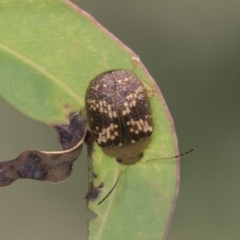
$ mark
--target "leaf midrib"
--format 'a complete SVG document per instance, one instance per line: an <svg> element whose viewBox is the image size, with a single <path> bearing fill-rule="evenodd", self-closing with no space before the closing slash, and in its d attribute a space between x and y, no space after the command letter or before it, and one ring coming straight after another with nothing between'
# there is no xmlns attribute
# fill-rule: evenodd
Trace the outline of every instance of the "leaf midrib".
<svg viewBox="0 0 240 240"><path fill-rule="evenodd" d="M78 94L71 88L67 85L60 79L55 76L51 73L43 66L37 63L25 56L20 53L1 43L0 44L0 49L1 49L11 55L25 63L31 66L39 72L44 75L45 75L48 80L53 82L61 88L71 96L78 102L80 103L84 102L83 98Z"/></svg>

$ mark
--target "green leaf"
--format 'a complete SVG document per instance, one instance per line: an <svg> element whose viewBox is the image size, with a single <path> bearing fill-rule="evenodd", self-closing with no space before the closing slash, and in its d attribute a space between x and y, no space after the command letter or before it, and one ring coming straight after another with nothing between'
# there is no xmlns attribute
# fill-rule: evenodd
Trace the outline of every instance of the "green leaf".
<svg viewBox="0 0 240 240"><path fill-rule="evenodd" d="M0 94L17 109L28 116L40 121L51 123L62 123L68 121L68 114L73 111L77 111L84 106L85 91L90 80L103 71L116 68L131 69L131 57L136 55L86 13L72 4L68 1L50 0L27 1L7 0L0 0L0 27L1 31L0 40ZM99 147L94 146L93 169L97 177L94 181L94 187L104 182L104 188L99 198L95 201L89 201L89 208L99 216L89 222L89 240L102 239L106 240L119 239L164 239L169 226L178 191L179 167L177 159L153 161L144 163L140 162L130 166L126 166L116 188L106 201L100 205L96 205L108 192L114 184L122 167L113 159L105 155ZM175 132L171 117L163 98L156 84L140 62L135 71L149 88L155 92L151 100L154 125L154 132L150 146L144 153L144 160L173 156L178 153Z"/></svg>

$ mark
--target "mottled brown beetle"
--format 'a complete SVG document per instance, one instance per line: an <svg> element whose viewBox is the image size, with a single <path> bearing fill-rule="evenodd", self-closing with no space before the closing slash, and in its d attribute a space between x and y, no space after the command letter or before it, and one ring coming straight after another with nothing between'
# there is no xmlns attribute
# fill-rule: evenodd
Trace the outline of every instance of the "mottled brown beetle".
<svg viewBox="0 0 240 240"><path fill-rule="evenodd" d="M130 71L119 69L114 69L102 73L95 77L90 83L86 92L85 105L85 109L87 116L89 126L92 134L96 142L102 149L108 155L116 158L119 163L126 164L132 164L141 159L143 152L148 146L151 140L151 135L153 131L153 126L151 108L147 91L139 77Z"/></svg>
<svg viewBox="0 0 240 240"><path fill-rule="evenodd" d="M93 137L98 145L102 148L104 153L108 155L116 158L117 162L127 165L132 164L140 160L143 156L143 151L147 148L151 141L151 137L153 129L152 113L149 98L149 93L142 82L137 75L130 71L119 69L114 69L102 73L95 77L90 83L86 92L85 103L85 109L89 126ZM112 192L116 186L120 178L123 168L111 189L103 199L97 204L101 204ZM190 151L175 156L162 158L161 159L170 159L180 157L193 151L195 149L191 149ZM140 61L134 58L133 63ZM154 161L159 159L152 159L148 161Z"/></svg>

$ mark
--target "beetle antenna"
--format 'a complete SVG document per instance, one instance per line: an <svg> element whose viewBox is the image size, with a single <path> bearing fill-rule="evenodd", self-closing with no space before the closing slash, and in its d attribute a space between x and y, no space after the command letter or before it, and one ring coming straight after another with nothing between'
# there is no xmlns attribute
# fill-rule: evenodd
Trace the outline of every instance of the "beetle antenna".
<svg viewBox="0 0 240 240"><path fill-rule="evenodd" d="M119 180L123 171L125 168L122 166L121 172L119 174L115 183L111 189L107 194L98 204L99 205L106 200L113 191L118 183Z"/></svg>
<svg viewBox="0 0 240 240"><path fill-rule="evenodd" d="M169 159L177 158L188 154L194 151L196 149L194 148L190 149L190 150L175 156L170 157L166 157L157 159L153 159L145 161L144 162L154 161L158 160Z"/></svg>
<svg viewBox="0 0 240 240"><path fill-rule="evenodd" d="M122 164L122 168L121 171L118 176L115 183L111 189L107 194L98 204L99 205L105 201L113 191L117 185L124 169L125 169L123 165ZM145 162L154 161L164 159L171 159L183 156L188 154L194 151L196 149L194 148L192 149L191 149L188 151L175 156L162 158L157 159L153 159L145 161L142 162Z"/></svg>

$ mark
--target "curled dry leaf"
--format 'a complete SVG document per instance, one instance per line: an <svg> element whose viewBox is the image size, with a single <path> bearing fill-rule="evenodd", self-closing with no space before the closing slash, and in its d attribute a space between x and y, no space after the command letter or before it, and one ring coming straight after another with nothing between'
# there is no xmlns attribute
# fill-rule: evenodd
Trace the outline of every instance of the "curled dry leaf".
<svg viewBox="0 0 240 240"><path fill-rule="evenodd" d="M70 119L70 125L54 125L53 127L56 129L59 141L62 151L52 152L48 152L37 150L28 150L24 152L19 156L15 159L9 161L5 161L0 163L0 187L4 187L9 185L13 182L19 178L26 178L31 179L51 182L55 183L60 182L66 179L70 176L73 162L77 159L81 152L83 143L87 132L87 120L81 120L78 113L71 113L69 117Z"/></svg>
<svg viewBox="0 0 240 240"><path fill-rule="evenodd" d="M79 117L79 113L75 112L74 113L70 113L69 117L70 123L69 125L56 125L52 126L57 130L58 139L61 150L67 150L73 148L78 144L82 145L87 133L87 121L85 120L81 120Z"/></svg>

